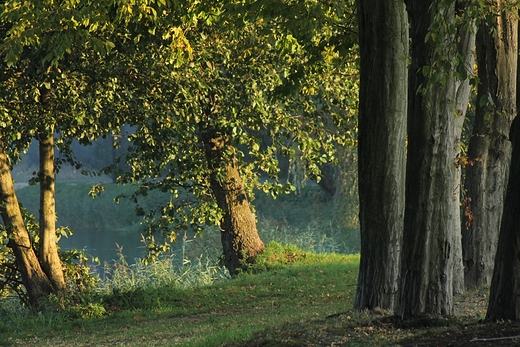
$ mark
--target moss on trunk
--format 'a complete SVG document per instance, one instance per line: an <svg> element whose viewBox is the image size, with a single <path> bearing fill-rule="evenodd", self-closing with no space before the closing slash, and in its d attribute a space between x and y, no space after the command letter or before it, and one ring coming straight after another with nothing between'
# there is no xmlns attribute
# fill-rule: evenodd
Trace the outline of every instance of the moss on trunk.
<svg viewBox="0 0 520 347"><path fill-rule="evenodd" d="M234 149L229 143L229 138L215 131L206 130L202 137L210 174L210 185L219 207L225 213L221 222L221 237L226 266L233 277L248 263L253 262L258 253L266 247L258 235L256 224L256 218L251 209L240 173Z"/></svg>

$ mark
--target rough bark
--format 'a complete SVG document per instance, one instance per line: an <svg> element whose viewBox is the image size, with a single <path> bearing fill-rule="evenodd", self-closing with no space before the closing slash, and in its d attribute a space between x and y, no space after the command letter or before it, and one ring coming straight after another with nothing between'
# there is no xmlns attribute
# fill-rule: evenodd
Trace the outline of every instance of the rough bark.
<svg viewBox="0 0 520 347"><path fill-rule="evenodd" d="M512 158L510 168L510 177L508 184L496 255L493 275L491 285L489 302L486 319L491 321L504 320L520 320L520 258L518 255L520 251L520 119L517 117L514 121L511 131L512 147Z"/></svg>
<svg viewBox="0 0 520 347"><path fill-rule="evenodd" d="M405 210L398 314L403 319L426 314L437 315L451 315L453 311L453 292L458 283L453 277L461 273L460 242L459 214L454 208L454 201L458 199L454 194L454 184L457 180L458 171L455 164L455 156L460 130L457 123L462 111L457 109L460 81L452 68L448 69L444 68L445 64L433 66L440 58L452 64L459 50L459 34L449 32L450 25L455 25L455 4L446 7L445 2L439 1L428 2L406 1L410 20L410 34L412 42L412 61L409 77L408 142L406 178L406 203ZM442 21L434 33L443 40L426 40L426 36L435 20L439 20L439 12L443 10ZM424 66L431 67L430 73L425 73ZM440 57L438 47L444 53Z"/></svg>
<svg viewBox="0 0 520 347"><path fill-rule="evenodd" d="M39 222L40 229L39 258L41 266L56 290L64 290L66 287L61 261L58 254L56 232L55 186L54 149L54 135L53 126L52 128L42 132L39 137L40 170L39 173L40 195L40 209L39 213L40 217Z"/></svg>
<svg viewBox="0 0 520 347"><path fill-rule="evenodd" d="M31 239L25 225L15 192L4 144L0 138L0 214L10 237L8 246L13 249L17 264L19 270L31 304L36 307L41 299L54 291L52 284L41 267L33 247Z"/></svg>
<svg viewBox="0 0 520 347"><path fill-rule="evenodd" d="M361 249L361 256L358 283L354 307L358 309L373 309L377 307L393 310L397 301L400 254L404 212L404 192L405 174L407 90L408 26L405 6L403 0L358 0L358 12L360 47L360 99L358 129L358 148Z"/></svg>
<svg viewBox="0 0 520 347"><path fill-rule="evenodd" d="M221 238L226 266L232 276L236 275L249 263L253 262L258 253L266 247L258 235L255 217L251 210L243 182L239 170L233 147L229 146L229 138L215 131L206 130L201 138L203 142L210 172L210 185L219 207L225 213L221 222Z"/></svg>
<svg viewBox="0 0 520 347"><path fill-rule="evenodd" d="M511 144L509 138L510 125L516 114L516 97L518 42L518 27L516 14L502 12L499 16L491 15L488 22L493 23L489 27L484 20L480 26L477 41L477 54L480 83L478 90L478 100L473 131L469 146L468 157L470 164L467 168L465 186L467 200L470 204L473 222L468 221L467 227L463 225L463 240L465 275L465 284L467 288L490 284L491 280L506 187L511 155ZM502 6L505 1L500 1Z"/></svg>
<svg viewBox="0 0 520 347"><path fill-rule="evenodd" d="M454 253L455 257L453 287L454 294L460 294L464 292L464 273L463 258L462 233L460 228L461 210L462 164L456 160L461 159L462 130L466 113L469 103L469 99L471 88L469 78L464 78L456 76L455 84L456 92L455 104L456 114L454 122L455 132L455 143L453 158L456 158L455 168L456 170L452 189L453 195L452 204L453 214L451 230L454 230ZM461 57L461 61L468 76L474 74L475 52L474 50L476 37L476 25L474 20L468 23L468 27L463 26L459 28L458 33L459 40L457 49ZM465 2L459 2L459 6L464 6Z"/></svg>

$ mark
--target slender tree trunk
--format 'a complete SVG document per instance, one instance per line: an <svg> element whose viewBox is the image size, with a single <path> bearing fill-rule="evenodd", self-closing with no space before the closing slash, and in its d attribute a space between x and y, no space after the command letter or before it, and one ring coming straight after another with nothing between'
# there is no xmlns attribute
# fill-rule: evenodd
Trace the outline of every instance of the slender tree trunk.
<svg viewBox="0 0 520 347"><path fill-rule="evenodd" d="M354 307L358 309L373 309L377 307L393 310L397 302L400 255L404 213L405 160L406 146L407 78L408 40L408 23L404 1L400 0L358 0L358 13L361 62L360 102L358 128L359 139L358 150L361 245L361 257L358 283Z"/></svg>
<svg viewBox="0 0 520 347"><path fill-rule="evenodd" d="M451 229L454 230L453 237L454 253L455 257L453 286L454 288L454 294L460 294L464 292L464 270L463 261L462 232L460 232L461 208L462 165L456 160L455 168L456 170L452 189L453 195L452 204L453 216ZM469 78L463 78L458 75L455 82L456 90L455 106L456 114L454 122L455 130L455 145L453 157L461 159L462 130L467 109L469 104L469 100L471 89ZM460 55L461 61L465 70L467 75L470 76L474 74L476 29L475 21L473 19L468 23L468 27L464 26L459 27L458 32L458 45L457 49ZM467 5L467 1L460 1L458 5L460 9Z"/></svg>
<svg viewBox="0 0 520 347"><path fill-rule="evenodd" d="M504 320L520 320L520 259L518 255L520 251L520 117L515 118L511 131L511 137L513 144L511 165L510 166L510 177L508 184L496 255L493 275L491 285L489 302L486 319L491 321Z"/></svg>
<svg viewBox="0 0 520 347"><path fill-rule="evenodd" d="M54 131L52 126L48 131L44 131L40 134L39 139L40 169L39 173L40 195L40 221L39 219L40 231L39 260L44 271L47 275L56 290L64 290L66 287L61 261L58 254L56 232L55 188L54 148Z"/></svg>
<svg viewBox="0 0 520 347"><path fill-rule="evenodd" d="M410 30L412 42L412 61L409 82L408 135L408 149L406 177L406 205L405 210L400 293L398 313L402 319L424 314L441 315L451 315L453 311L453 293L457 286L457 279L453 277L462 272L457 268L461 265L459 214L454 208L454 201L458 199L454 192L454 184L457 180L458 171L455 164L455 156L460 130L457 123L462 111L457 109L457 100L460 82L453 68L447 69L444 66L455 61L457 54L466 54L466 52L458 52L460 37L449 29L455 24L455 4L447 6L444 2L439 0L430 2L412 0L407 2L407 6L411 24ZM434 23L438 26L434 32L442 41L431 37L427 41L426 37Z"/></svg>
<svg viewBox="0 0 520 347"><path fill-rule="evenodd" d="M25 225L15 192L7 157L6 151L2 141L0 138L0 213L9 236L9 245L13 250L19 270L31 304L36 307L41 299L54 291L52 284L41 267L33 247L31 239Z"/></svg>
<svg viewBox="0 0 520 347"><path fill-rule="evenodd" d="M224 213L221 225L221 236L226 266L232 276L237 275L246 264L253 262L258 253L266 247L258 235L255 217L251 210L243 182L239 171L234 148L229 145L229 140L226 136L210 130L206 130L202 138L210 172L210 185L219 207Z"/></svg>
<svg viewBox="0 0 520 347"><path fill-rule="evenodd" d="M490 284L491 280L506 187L511 155L511 146L509 138L510 125L516 114L516 96L518 44L518 21L515 13L503 13L499 15L491 14L487 21L483 20L478 32L477 47L478 68L480 83L478 90L478 100L473 131L468 153L470 164L467 168L465 185L467 198L471 199L470 205L474 223L468 222L467 227L463 227L463 237L465 276L465 284L467 288ZM498 5L504 6L505 1L501 0Z"/></svg>

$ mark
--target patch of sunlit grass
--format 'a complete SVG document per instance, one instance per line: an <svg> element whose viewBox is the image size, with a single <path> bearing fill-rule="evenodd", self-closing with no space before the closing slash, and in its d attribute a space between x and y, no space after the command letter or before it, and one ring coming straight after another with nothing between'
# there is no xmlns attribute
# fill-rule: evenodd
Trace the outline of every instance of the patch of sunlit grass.
<svg viewBox="0 0 520 347"><path fill-rule="evenodd" d="M209 346L246 341L259 333L287 324L324 318L348 310L352 306L359 257L343 255L320 255L313 259L309 254L305 259L295 260L260 273L244 273L237 278L192 288L180 288L171 283L155 287L146 287L136 291L120 292L116 301L112 294L104 297L103 301L107 306L109 313L107 317L69 322L59 322L61 335L57 337L52 327L34 327L30 323L26 331L31 331L32 344L42 346L85 346L89 345L106 346L118 343L130 346L166 346L170 345L191 346ZM5 331L0 336L0 342L11 341L12 345L30 343L21 331L17 334ZM117 307L117 300L127 300Z"/></svg>

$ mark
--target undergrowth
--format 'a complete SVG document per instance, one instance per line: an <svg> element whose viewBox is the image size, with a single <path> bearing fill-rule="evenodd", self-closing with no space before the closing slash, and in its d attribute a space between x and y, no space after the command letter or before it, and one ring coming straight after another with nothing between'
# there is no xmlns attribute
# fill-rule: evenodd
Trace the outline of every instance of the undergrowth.
<svg viewBox="0 0 520 347"><path fill-rule="evenodd" d="M293 197L284 197L277 206L258 198L259 232L267 246L255 263L235 279L230 279L229 274L219 259L222 252L219 231L210 229L201 237L181 235L179 244L172 253L164 255L146 265L137 259L127 259L120 246L116 260L105 261L99 269L95 286L79 292L50 297L38 312L22 307L14 297L0 300L0 345L26 345L30 339L38 339L33 345L65 346L96 345L112 345L115 341L97 340L92 336L101 333L96 327L104 326L104 333L126 341L122 345L162 345L211 346L234 341L245 341L261 330L296 320L303 320L334 313L339 309L348 309L351 305L355 286L358 257L339 254L357 250L355 232L348 234L331 222L333 209L305 206L307 200L322 199L320 192L310 189L308 198L299 202ZM118 330L127 331L135 324L148 324L146 335L156 336L156 343L139 343L144 337L138 333L133 337L127 337ZM173 320L172 327L164 327L163 323L153 326L157 319ZM83 191L82 184L67 184L66 190ZM193 321L204 323L193 332ZM135 229L135 221L124 222ZM70 336L56 339L57 334ZM294 307L302 310L295 314ZM32 187L22 189L28 193ZM94 265L89 273L96 271ZM99 199L102 208L105 202ZM71 339L77 333L77 340Z"/></svg>
<svg viewBox="0 0 520 347"><path fill-rule="evenodd" d="M484 308L486 293L477 291L457 299L456 305L461 315L455 318L411 322L407 325L396 323L392 313L380 310L355 312L352 308L358 275L359 255L313 253L292 245L270 242L258 258L258 262L232 280L225 274L206 269L206 274L198 281L196 275L198 266L206 268L207 262L202 260L184 264L184 271L193 273L188 276L179 271L178 262L183 256L162 258L152 265L130 264L123 257L111 265L104 283L89 297L85 297L85 305L76 305L75 311L70 307L64 311L33 312L23 309L12 300L2 300L0 307L0 345L11 346L154 346L227 347L282 346L383 346L449 345L457 335L465 343L480 336L514 335L510 331L516 332L512 324L486 327L475 323ZM474 300L461 305L461 301L466 297ZM218 268L218 263L211 263L210 269ZM419 339L423 344L414 342Z"/></svg>
<svg viewBox="0 0 520 347"><path fill-rule="evenodd" d="M75 291L58 295L51 295L39 308L38 315L51 314L57 319L69 320L79 318L101 317L109 313L110 309L144 308L155 299L150 297L156 295L164 288L179 290L194 290L201 287L216 284L230 279L229 273L216 255L215 250L204 242L194 242L185 237L182 242L181 252L161 256L146 264L138 260L132 263L128 262L121 249L117 260L105 263L103 267L103 279L86 269L86 273L80 281L87 281L89 285L82 290L76 290L82 283L75 283ZM250 264L244 274L253 274L282 268L295 263L301 264L312 263L324 256L292 245L282 244L276 241L271 241L259 256L254 264ZM3 323L10 325L15 324L22 315L24 320L29 320L33 312L18 302L15 295L0 300L0 313L4 318Z"/></svg>
<svg viewBox="0 0 520 347"><path fill-rule="evenodd" d="M118 336L130 326L134 329L136 324L142 325L145 330L138 333L139 337L124 337L130 341L123 345L139 346L156 345L216 346L226 342L250 339L260 329L272 327L294 319L306 319L336 312L339 306L346 310L350 305L353 295L358 256L312 253L293 246L271 242L259 257L259 262L234 279L230 279L226 271L217 263L201 258L195 261L172 255L146 265L140 263L130 264L122 256L115 264L107 264L106 278L97 289L84 297L84 301L60 310L53 309L43 312L31 312L3 300L0 309L3 318L0 322L0 344L24 345L30 339L37 339L35 345L48 346L110 345L110 340L97 335L100 324L104 327L101 335ZM170 336L165 340L159 338L160 343L142 342L143 336L156 336L162 334ZM173 329L164 327L164 320L177 327ZM59 298L54 298L54 305L63 304ZM295 305L300 308L300 312L294 313ZM195 330L193 321L198 322ZM80 334L81 340L75 340ZM171 341L178 340L178 344Z"/></svg>

